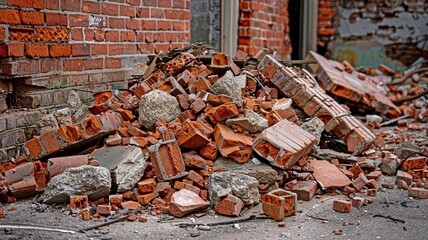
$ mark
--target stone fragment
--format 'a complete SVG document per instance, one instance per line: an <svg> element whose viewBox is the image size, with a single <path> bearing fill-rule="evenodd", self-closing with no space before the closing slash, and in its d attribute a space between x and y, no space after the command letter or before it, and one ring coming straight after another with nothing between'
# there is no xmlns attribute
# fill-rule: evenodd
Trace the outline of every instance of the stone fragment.
<svg viewBox="0 0 428 240"><path fill-rule="evenodd" d="M313 181L297 181L297 183L292 187L291 191L297 194L297 197L299 200L310 201L314 195L317 189L317 182Z"/></svg>
<svg viewBox="0 0 428 240"><path fill-rule="evenodd" d="M252 138L243 134L235 133L228 127L224 124L219 123L214 130L214 137L216 145L219 150L220 154L224 157L231 158L235 161L239 163L243 163L248 162L251 156L252 152L251 145L252 147Z"/></svg>
<svg viewBox="0 0 428 240"><path fill-rule="evenodd" d="M303 123L300 127L314 136L315 136L316 140L316 145L318 145L319 144L321 139L322 133L324 130L324 123L317 117L315 117L310 120L306 122Z"/></svg>
<svg viewBox="0 0 428 240"><path fill-rule="evenodd" d="M167 141L156 143L158 144L153 145L148 148L150 158L154 167L155 173L157 178L161 180L169 180L173 179L180 178L187 175L187 172L185 170L185 164L178 144L176 140L172 139Z"/></svg>
<svg viewBox="0 0 428 240"><path fill-rule="evenodd" d="M169 208L171 214L176 217L182 217L186 215L200 211L205 209L209 206L209 202L205 201L198 196L198 195L191 191L184 189L181 190L172 194L170 203Z"/></svg>
<svg viewBox="0 0 428 240"><path fill-rule="evenodd" d="M50 177L53 177L61 173L65 170L69 168L77 167L88 164L88 156L86 155L75 155L73 156L61 157L48 159L48 169Z"/></svg>
<svg viewBox="0 0 428 240"><path fill-rule="evenodd" d="M265 214L271 217L277 221L281 221L285 217L297 214L297 194L287 191L280 189L269 192L262 196L262 209Z"/></svg>
<svg viewBox="0 0 428 240"><path fill-rule="evenodd" d="M62 173L52 178L51 178L44 192L39 198L46 204L61 203L68 203L70 195L87 195L89 200L93 201L103 197L107 197L109 194L111 186L111 181L109 169L102 167L96 167L88 165L67 169Z"/></svg>
<svg viewBox="0 0 428 240"><path fill-rule="evenodd" d="M352 207L351 202L350 202L343 200L337 200L337 199L333 201L333 209L335 212L344 213L350 213Z"/></svg>
<svg viewBox="0 0 428 240"><path fill-rule="evenodd" d="M169 122L175 119L180 117L181 113L180 107L176 99L176 98L165 92L160 90L154 90L142 96L141 96L139 108L139 122L146 128L151 130L159 119L163 119L164 121Z"/></svg>
<svg viewBox="0 0 428 240"><path fill-rule="evenodd" d="M231 118L226 121L226 126L227 124L230 128L232 125L237 125L242 127L244 129L251 133L258 133L262 131L268 127L268 121L253 111L249 109L248 109L246 110L245 111L245 116L236 118Z"/></svg>
<svg viewBox="0 0 428 240"><path fill-rule="evenodd" d="M242 208L244 207L244 202L240 199L237 197L230 194L229 194L219 202L215 207L215 211L220 214L228 216L239 216Z"/></svg>
<svg viewBox="0 0 428 240"><path fill-rule="evenodd" d="M222 198L227 196L231 192L235 196L241 199L246 205L250 205L258 203L260 200L260 196L258 188L258 182L256 178L248 176L243 174L227 172L213 173L209 178L208 185L209 197L212 205L215 206Z"/></svg>
<svg viewBox="0 0 428 240"><path fill-rule="evenodd" d="M382 159L382 163L379 166L382 172L383 173L387 175L391 176L395 175L397 171L398 163L396 160L390 159Z"/></svg>
<svg viewBox="0 0 428 240"><path fill-rule="evenodd" d="M111 147L104 147L93 152L90 157L98 161L100 166L104 167L110 170L112 178L113 189L117 188L117 192L121 193L131 189L134 187L144 174L145 168L146 170L148 156L144 154L141 148L133 146L115 146Z"/></svg>
<svg viewBox="0 0 428 240"><path fill-rule="evenodd" d="M218 79L215 84L214 84L210 87L209 91L217 95L221 95L222 94L231 97L235 101L240 101L242 93L241 88L245 88L246 82L246 76L242 75L235 77L233 73L230 70L225 73L225 75Z"/></svg>
<svg viewBox="0 0 428 240"><path fill-rule="evenodd" d="M320 185L322 189L333 188L341 188L346 186L350 184L351 182L347 176L343 173L334 165L324 160L310 160L307 167L313 171L313 175L315 179Z"/></svg>
<svg viewBox="0 0 428 240"><path fill-rule="evenodd" d="M255 140L253 146L253 150L258 154L267 160L273 165L282 168L288 168L295 164L300 159L310 153L316 141L315 137L295 124L285 119L263 131Z"/></svg>

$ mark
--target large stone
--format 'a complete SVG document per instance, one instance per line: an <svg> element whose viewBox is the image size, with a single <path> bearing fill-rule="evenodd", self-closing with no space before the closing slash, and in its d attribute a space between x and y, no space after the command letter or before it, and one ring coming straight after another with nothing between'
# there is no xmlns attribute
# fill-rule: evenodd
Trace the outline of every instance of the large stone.
<svg viewBox="0 0 428 240"><path fill-rule="evenodd" d="M251 133L258 133L262 131L267 128L268 128L268 121L253 111L248 109L247 109L245 113L245 116L226 120L226 124L229 126L236 125L240 126L244 129Z"/></svg>
<svg viewBox="0 0 428 240"><path fill-rule="evenodd" d="M256 178L242 174L237 173L225 172L221 172L212 174L209 178L208 187L210 200L212 205L216 206L221 199L227 196L232 191L233 195L239 198L247 205L257 204L260 200L260 196L258 188L258 181Z"/></svg>
<svg viewBox="0 0 428 240"><path fill-rule="evenodd" d="M201 198L195 193L186 189L183 189L179 191L172 194L171 198L171 202L169 206L170 213L174 216L177 217L182 217L188 214L200 211L205 209L209 206L209 202L205 201Z"/></svg>
<svg viewBox="0 0 428 240"><path fill-rule="evenodd" d="M159 90L154 90L142 96L141 97L139 107L139 121L145 128L149 129L153 129L155 123L161 118L167 122L169 122L175 119L180 117L181 113L180 107L175 97L166 92Z"/></svg>
<svg viewBox="0 0 428 240"><path fill-rule="evenodd" d="M237 76L235 77L233 73L230 70L225 73L225 75L220 78L216 83L211 86L209 90L213 93L217 95L225 95L230 97L235 101L240 101L242 92L241 91L242 88L245 88L246 82L246 76L244 75Z"/></svg>
<svg viewBox="0 0 428 240"><path fill-rule="evenodd" d="M113 147L106 147L99 149L90 155L90 157L99 161L100 166L104 167L110 170L111 175L113 183L113 191L117 188L117 192L124 192L132 189L138 182L143 176L147 165L147 161L148 157L139 147L131 146L115 146Z"/></svg>
<svg viewBox="0 0 428 240"><path fill-rule="evenodd" d="M69 197L73 195L87 195L89 200L93 201L108 196L111 188L111 179L109 170L103 167L98 167L87 165L86 165L75 168L69 168L62 173L52 178L49 182L44 192L40 198L45 204L64 203L69 203Z"/></svg>
<svg viewBox="0 0 428 240"><path fill-rule="evenodd" d="M311 134L316 137L317 143L316 141L317 146L320 142L321 136L325 126L323 122L317 117L315 117L310 120L302 124L300 127Z"/></svg>

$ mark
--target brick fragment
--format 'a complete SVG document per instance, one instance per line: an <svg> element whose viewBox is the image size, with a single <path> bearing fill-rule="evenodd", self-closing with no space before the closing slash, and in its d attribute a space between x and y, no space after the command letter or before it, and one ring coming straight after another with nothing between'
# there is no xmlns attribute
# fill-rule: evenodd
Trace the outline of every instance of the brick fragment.
<svg viewBox="0 0 428 240"><path fill-rule="evenodd" d="M212 123L216 124L225 120L228 118L233 117L239 115L239 111L235 103L226 103L216 107L212 108L206 113L206 117L208 117Z"/></svg>
<svg viewBox="0 0 428 240"><path fill-rule="evenodd" d="M156 189L156 180L153 178L149 178L151 179L146 179L137 183L137 187L139 192L144 194L145 193L150 193L155 191Z"/></svg>
<svg viewBox="0 0 428 240"><path fill-rule="evenodd" d="M181 190L172 194L170 206L170 212L173 216L178 217L182 217L191 213L194 213L205 209L209 206L209 202L202 200L198 195L191 191L184 189Z"/></svg>
<svg viewBox="0 0 428 240"><path fill-rule="evenodd" d="M141 206L141 204L137 202L133 201L125 201L127 202L122 202L121 205L122 208L125 209L130 210L134 210Z"/></svg>
<svg viewBox="0 0 428 240"><path fill-rule="evenodd" d="M192 181L193 181L193 183L197 186L201 188L204 187L204 180L202 176L195 171L194 170L190 170L187 176L185 177L188 179Z"/></svg>
<svg viewBox="0 0 428 240"><path fill-rule="evenodd" d="M361 197L354 197L351 202L352 202L352 207L358 207L356 208L362 207L365 203L365 199Z"/></svg>
<svg viewBox="0 0 428 240"><path fill-rule="evenodd" d="M167 180L179 178L188 174L185 171L185 166L184 161L182 157L180 148L176 140L169 140L162 142L158 143L148 148L151 161L152 161L157 178L163 180Z"/></svg>
<svg viewBox="0 0 428 240"><path fill-rule="evenodd" d="M293 187L291 190L293 192L297 194L297 197L299 200L310 201L314 195L317 189L317 182L315 181L297 181L297 182Z"/></svg>
<svg viewBox="0 0 428 240"><path fill-rule="evenodd" d="M123 196L120 194L116 194L118 195L110 195L109 198L109 204L113 207L117 207L117 208L121 207L121 203L123 202Z"/></svg>
<svg viewBox="0 0 428 240"><path fill-rule="evenodd" d="M96 213L100 215L110 215L111 213L111 206L107 204L101 204L97 205Z"/></svg>
<svg viewBox="0 0 428 240"><path fill-rule="evenodd" d="M280 189L277 190L274 190L266 194L262 195L262 209L265 214L271 217L277 221L281 221L285 217L297 214L297 194L287 191Z"/></svg>
<svg viewBox="0 0 428 240"><path fill-rule="evenodd" d="M210 143L204 146L200 149L199 154L204 158L210 160L215 160L217 157L217 147L214 143Z"/></svg>
<svg viewBox="0 0 428 240"><path fill-rule="evenodd" d="M196 169L205 169L205 168L207 165L206 161L194 151L192 151L190 152L184 153L182 154L185 164L186 167Z"/></svg>
<svg viewBox="0 0 428 240"><path fill-rule="evenodd" d="M316 142L316 138L295 124L284 119L274 125L264 130L256 139L253 145L253 150L258 154L269 161L273 165L282 168L287 168L293 165L301 158L309 154Z"/></svg>
<svg viewBox="0 0 428 240"><path fill-rule="evenodd" d="M335 212L344 213L350 213L352 207L351 202L350 202L343 200L337 200L337 199L333 201L333 209Z"/></svg>
<svg viewBox="0 0 428 240"><path fill-rule="evenodd" d="M428 189L426 189L413 187L408 189L408 194L411 198L412 197L420 199L428 199Z"/></svg>
<svg viewBox="0 0 428 240"><path fill-rule="evenodd" d="M242 163L248 162L249 158L251 157L252 151L251 147L253 143L252 138L243 134L235 133L225 124L219 123L214 130L214 137L216 145L219 150L220 154L224 157L232 158L235 162Z"/></svg>
<svg viewBox="0 0 428 240"><path fill-rule="evenodd" d="M212 134L213 130L210 125L198 120L199 121L191 121L184 124L183 127L178 130L176 135L178 143L182 148L195 149L201 148L211 142L211 141L208 137Z"/></svg>
<svg viewBox="0 0 428 240"><path fill-rule="evenodd" d="M145 205L147 205L150 201L156 197L156 191L153 192L140 195L137 195L137 199L136 197L138 203L144 206Z"/></svg>
<svg viewBox="0 0 428 240"><path fill-rule="evenodd" d="M185 52L183 52L175 58L171 60L165 65L164 69L172 76L178 73L188 64L195 60L195 58L192 54Z"/></svg>
<svg viewBox="0 0 428 240"><path fill-rule="evenodd" d="M88 205L88 197L85 195L73 195L75 196L70 196L70 208L73 209L83 209L87 207Z"/></svg>
<svg viewBox="0 0 428 240"><path fill-rule="evenodd" d="M243 207L245 205L243 201L239 198L230 194L229 194L219 202L214 208L217 213L228 216L239 216Z"/></svg>
<svg viewBox="0 0 428 240"><path fill-rule="evenodd" d="M91 219L91 214L89 209L83 209L81 213L82 219L82 220L86 221Z"/></svg>

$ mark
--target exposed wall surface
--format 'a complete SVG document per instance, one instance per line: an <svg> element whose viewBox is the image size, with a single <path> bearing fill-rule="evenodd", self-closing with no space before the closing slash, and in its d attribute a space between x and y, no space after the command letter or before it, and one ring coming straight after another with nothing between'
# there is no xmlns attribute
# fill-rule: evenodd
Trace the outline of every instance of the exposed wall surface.
<svg viewBox="0 0 428 240"><path fill-rule="evenodd" d="M320 14L319 19L326 15L326 21L319 21L319 44L330 43L329 49L331 57L340 60L348 60L351 64L360 66L362 65L376 67L380 64L384 64L396 70L402 70L413 62L423 54L423 51L428 51L428 43L426 43L428 36L428 2L423 0L387 0L383 1L367 0L348 1L344 0L329 1L325 0L319 2L320 8ZM336 11L337 8L336 17L329 22L326 13L332 13ZM331 27L325 26L331 23Z"/></svg>
<svg viewBox="0 0 428 240"><path fill-rule="evenodd" d="M93 92L114 88L126 88L126 81L130 76L130 71L136 62L143 62L148 54L188 45L190 41L190 0L0 0L0 161L16 155L16 144L20 144L37 131L35 121L45 113L63 107L71 90L77 90L83 101L91 99Z"/></svg>
<svg viewBox="0 0 428 240"><path fill-rule="evenodd" d="M214 48L214 51L220 51L220 46L221 10L221 0L191 0L191 41L195 43L198 42L205 42L210 46Z"/></svg>
<svg viewBox="0 0 428 240"><path fill-rule="evenodd" d="M277 0L273 1L269 0L240 0L239 10L240 14L239 18L238 49L247 52L248 54L255 55L260 50L264 48L270 48L277 51L277 58L283 60L289 59L292 48L289 36L288 0Z"/></svg>

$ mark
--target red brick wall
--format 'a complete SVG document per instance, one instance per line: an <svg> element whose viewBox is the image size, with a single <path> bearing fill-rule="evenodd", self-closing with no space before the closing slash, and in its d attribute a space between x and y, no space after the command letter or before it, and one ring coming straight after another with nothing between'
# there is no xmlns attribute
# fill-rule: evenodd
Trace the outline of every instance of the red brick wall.
<svg viewBox="0 0 428 240"><path fill-rule="evenodd" d="M318 41L317 46L318 44L318 50L323 54L325 53L328 42L333 38L335 32L334 25L334 19L336 12L337 7L336 5L336 1L332 0L319 0L318 7Z"/></svg>
<svg viewBox="0 0 428 240"><path fill-rule="evenodd" d="M0 162L7 161L12 157L19 155L19 144L38 132L35 123L43 114L65 106L68 94L72 90L78 90L82 101L92 100L92 93L87 91L99 91L108 89L125 87L134 63L144 61L147 54L153 53L187 45L190 41L190 0L0 0ZM6 98L11 99L6 106ZM10 111L4 112L8 106Z"/></svg>
<svg viewBox="0 0 428 240"><path fill-rule="evenodd" d="M264 48L269 48L277 51L277 58L283 60L289 59L292 50L289 35L288 0L278 0L274 1L268 0L240 0L239 11L238 49L247 52L248 54L255 55L260 50Z"/></svg>

